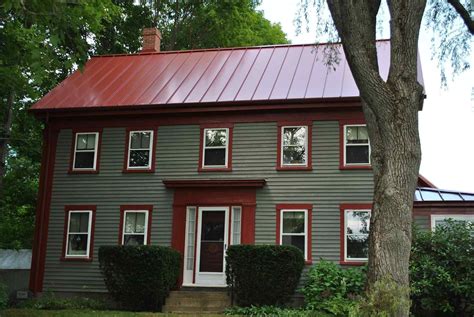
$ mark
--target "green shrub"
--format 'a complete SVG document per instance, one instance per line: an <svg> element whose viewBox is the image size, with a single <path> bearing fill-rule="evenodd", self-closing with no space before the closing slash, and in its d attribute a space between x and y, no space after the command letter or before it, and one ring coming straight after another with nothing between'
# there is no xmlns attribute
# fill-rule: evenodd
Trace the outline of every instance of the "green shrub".
<svg viewBox="0 0 474 317"><path fill-rule="evenodd" d="M168 247L152 246L104 246L99 249L99 256L100 268L104 276L105 283L110 294L123 308L133 310L161 310L161 307L171 288L176 285L180 269L180 254L176 251Z"/></svg>
<svg viewBox="0 0 474 317"><path fill-rule="evenodd" d="M412 311L417 315L426 314L427 312L440 313L444 315L461 316L474 316L474 224L465 224L448 221L446 226L437 227L434 232L422 232L414 229L410 268Z"/></svg>
<svg viewBox="0 0 474 317"><path fill-rule="evenodd" d="M235 306L230 308L225 311L225 315L229 315L259 317L330 317L331 315L319 312L303 309L287 308L283 308L272 306L264 306L256 307L258 306L244 307L239 307Z"/></svg>
<svg viewBox="0 0 474 317"><path fill-rule="evenodd" d="M60 297L55 296L53 292L46 292L40 297L27 300L19 304L19 307L31 309L50 310L78 309L80 310L87 309L98 310L102 310L106 309L106 305L104 301L101 300L83 297L72 297L68 298Z"/></svg>
<svg viewBox="0 0 474 317"><path fill-rule="evenodd" d="M307 309L327 312L337 316L347 316L352 307L356 304L356 300L363 294L366 278L365 267L361 268L354 268L344 269L337 265L331 262L323 260L311 268L308 274L308 279L305 286L302 290L304 296Z"/></svg>
<svg viewBox="0 0 474 317"><path fill-rule="evenodd" d="M237 303L241 306L245 306L282 305L288 301L294 293L298 284L304 264L304 260L302 252L295 247L291 246L269 245L236 245L228 248L226 258L226 265L227 283L236 296Z"/></svg>
<svg viewBox="0 0 474 317"><path fill-rule="evenodd" d="M4 284L0 282L0 310L2 310L6 308L8 303L8 295L7 286Z"/></svg>

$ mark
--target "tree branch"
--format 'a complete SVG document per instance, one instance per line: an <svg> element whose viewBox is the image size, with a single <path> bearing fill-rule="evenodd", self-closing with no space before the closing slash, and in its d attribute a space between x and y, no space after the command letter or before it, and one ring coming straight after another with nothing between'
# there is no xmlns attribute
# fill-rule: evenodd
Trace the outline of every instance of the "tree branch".
<svg viewBox="0 0 474 317"><path fill-rule="evenodd" d="M472 36L473 34L474 36L474 20L472 19L471 18L469 13L465 7L461 4L459 0L447 0L447 1L457 12L460 15L468 29Z"/></svg>

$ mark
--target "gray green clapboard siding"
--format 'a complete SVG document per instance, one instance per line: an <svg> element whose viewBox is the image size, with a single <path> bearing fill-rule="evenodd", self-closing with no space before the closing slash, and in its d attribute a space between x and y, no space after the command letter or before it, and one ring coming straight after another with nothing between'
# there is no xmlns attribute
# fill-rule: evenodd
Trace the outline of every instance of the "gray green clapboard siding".
<svg viewBox="0 0 474 317"><path fill-rule="evenodd" d="M171 234L173 191L165 188L162 183L162 179L235 178L264 178L268 181L265 187L257 190L256 229L256 244L275 243L276 227L276 203L313 203L312 242L313 259L323 258L334 261L339 261L340 203L369 202L372 197L373 185L371 172L366 170L339 170L339 123L335 121L316 121L313 126L313 171L276 171L277 127L276 122L262 123L238 123L234 125L232 172L197 173L199 150L199 125L160 126L157 133L156 170L154 174L122 174L126 128L105 128L103 131L99 174L68 174L72 134L71 129L61 130L59 134L52 195L50 220L44 282L44 289L63 292L105 292L102 277L98 268L98 250L100 245L114 245L118 243L119 220L119 206L125 204L153 204L151 239L152 244L170 246ZM94 262L61 262L61 257L65 216L64 205L97 205L94 244Z"/></svg>

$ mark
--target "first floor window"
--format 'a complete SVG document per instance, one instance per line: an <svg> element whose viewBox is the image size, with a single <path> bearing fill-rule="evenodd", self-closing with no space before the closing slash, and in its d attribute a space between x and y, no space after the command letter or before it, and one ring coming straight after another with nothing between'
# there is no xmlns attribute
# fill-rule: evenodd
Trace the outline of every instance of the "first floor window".
<svg viewBox="0 0 474 317"><path fill-rule="evenodd" d="M90 243L91 235L92 215L92 211L80 210L78 211L72 210L68 212L67 226L66 245L66 257L89 257Z"/></svg>
<svg viewBox="0 0 474 317"><path fill-rule="evenodd" d="M282 209L280 217L280 227L280 244L285 245L292 245L300 249L303 253L307 260L308 237L307 230L307 210L302 210Z"/></svg>
<svg viewBox="0 0 474 317"><path fill-rule="evenodd" d="M226 168L228 165L229 128L204 128L203 153L203 168Z"/></svg>
<svg viewBox="0 0 474 317"><path fill-rule="evenodd" d="M366 261L368 258L368 241L370 221L370 210L345 210L345 237L344 235L345 243L345 261Z"/></svg>
<svg viewBox="0 0 474 317"><path fill-rule="evenodd" d="M370 146L368 134L367 127L366 125L344 125L344 165L370 165Z"/></svg>
<svg viewBox="0 0 474 317"><path fill-rule="evenodd" d="M282 126L281 129L281 166L307 166L308 162L308 126Z"/></svg>
<svg viewBox="0 0 474 317"><path fill-rule="evenodd" d="M437 227L441 226L445 226L447 223L448 219L453 222L455 223L459 223L474 224L474 215L462 214L450 214L452 215L447 214L443 215L440 214L436 215L431 215L431 220L432 230L434 231Z"/></svg>
<svg viewBox="0 0 474 317"><path fill-rule="evenodd" d="M149 130L147 131L131 131L129 135L128 165L126 166L130 169L150 169L153 155L152 151L153 137L153 131Z"/></svg>
<svg viewBox="0 0 474 317"><path fill-rule="evenodd" d="M122 242L123 245L146 245L148 237L148 224L149 210L124 210L124 216Z"/></svg>
<svg viewBox="0 0 474 317"><path fill-rule="evenodd" d="M75 138L74 155L73 170L96 170L97 152L98 146L99 132L93 132L91 133L76 133Z"/></svg>

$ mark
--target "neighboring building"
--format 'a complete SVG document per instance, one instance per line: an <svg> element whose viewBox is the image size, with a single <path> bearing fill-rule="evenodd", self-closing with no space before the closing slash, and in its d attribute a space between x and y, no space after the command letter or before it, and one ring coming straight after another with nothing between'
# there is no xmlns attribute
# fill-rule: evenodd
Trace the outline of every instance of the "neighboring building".
<svg viewBox="0 0 474 317"><path fill-rule="evenodd" d="M15 250L9 249L0 249L0 283L1 283L7 286L7 293L11 302L15 302L28 296L28 292L31 262L32 258L32 251L28 249Z"/></svg>
<svg viewBox="0 0 474 317"><path fill-rule="evenodd" d="M46 124L30 288L37 293L46 289L57 292L106 292L98 264L98 250L101 245L128 244L150 244L172 246L184 256L180 285L225 286L224 253L230 244L293 244L302 250L308 265L322 258L346 265L358 265L366 261L368 226L373 190L369 143L358 90L343 55L340 63L335 70L324 65L323 49L310 45L291 45L170 52L159 52L160 34L147 30L144 50L141 54L92 57L82 72L77 71L32 107L32 112ZM429 228L434 215L473 215L473 195L457 194L458 202L427 202L426 192L448 197L449 193L422 188L418 192L414 215L417 224ZM378 45L381 75L386 77L389 65L389 41L380 41ZM419 186L435 187L421 177Z"/></svg>

